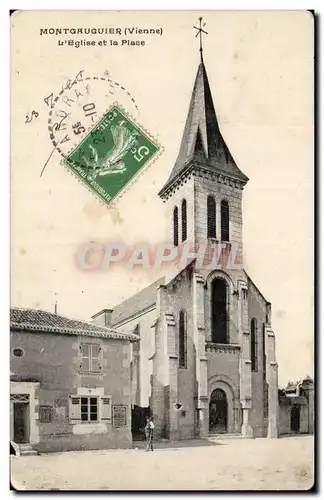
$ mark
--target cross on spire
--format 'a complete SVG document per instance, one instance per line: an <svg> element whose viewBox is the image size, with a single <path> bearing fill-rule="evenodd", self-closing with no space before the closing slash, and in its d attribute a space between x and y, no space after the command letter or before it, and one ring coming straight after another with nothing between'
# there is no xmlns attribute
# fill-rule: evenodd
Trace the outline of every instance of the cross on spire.
<svg viewBox="0 0 324 500"><path fill-rule="evenodd" d="M200 47L199 49L201 57L202 60L203 49L202 44L202 33L206 34L207 36L208 32L203 29L206 25L205 21L202 25L202 22L203 18L201 17L199 17L199 27L193 26L193 28L197 30L196 37L199 35L199 43Z"/></svg>

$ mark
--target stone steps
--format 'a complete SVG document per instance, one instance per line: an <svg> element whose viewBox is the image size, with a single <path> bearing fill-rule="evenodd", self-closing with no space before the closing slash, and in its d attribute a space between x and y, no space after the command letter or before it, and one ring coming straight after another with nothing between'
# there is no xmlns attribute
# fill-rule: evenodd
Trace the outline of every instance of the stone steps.
<svg viewBox="0 0 324 500"><path fill-rule="evenodd" d="M208 439L211 441L225 440L230 439L253 439L253 436L245 436L239 433L224 433L220 434L210 434Z"/></svg>
<svg viewBox="0 0 324 500"><path fill-rule="evenodd" d="M16 443L12 441L11 442L16 454L16 456L33 456L38 455L38 452L37 451L33 449L32 445L29 443Z"/></svg>
<svg viewBox="0 0 324 500"><path fill-rule="evenodd" d="M35 451L30 443L19 444L20 450L20 455L23 456L29 456L36 455L38 454L36 450Z"/></svg>

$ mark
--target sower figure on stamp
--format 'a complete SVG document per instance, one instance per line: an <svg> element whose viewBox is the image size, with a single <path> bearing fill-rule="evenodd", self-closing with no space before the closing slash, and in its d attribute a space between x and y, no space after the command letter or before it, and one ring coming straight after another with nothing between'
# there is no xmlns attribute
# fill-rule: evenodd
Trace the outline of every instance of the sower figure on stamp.
<svg viewBox="0 0 324 500"><path fill-rule="evenodd" d="M153 451L153 434L154 428L153 417L149 418L148 416L147 419L145 429L146 445L147 443L146 450L147 451Z"/></svg>

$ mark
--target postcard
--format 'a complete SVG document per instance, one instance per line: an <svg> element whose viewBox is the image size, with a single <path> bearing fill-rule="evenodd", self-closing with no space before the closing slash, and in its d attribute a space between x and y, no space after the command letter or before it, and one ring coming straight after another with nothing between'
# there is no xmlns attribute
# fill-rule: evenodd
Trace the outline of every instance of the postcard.
<svg viewBox="0 0 324 500"><path fill-rule="evenodd" d="M16 11L11 14L11 296L10 319L10 425L11 487L18 490L150 490L181 491L196 490L308 490L314 486L314 260L314 15L307 11Z"/></svg>

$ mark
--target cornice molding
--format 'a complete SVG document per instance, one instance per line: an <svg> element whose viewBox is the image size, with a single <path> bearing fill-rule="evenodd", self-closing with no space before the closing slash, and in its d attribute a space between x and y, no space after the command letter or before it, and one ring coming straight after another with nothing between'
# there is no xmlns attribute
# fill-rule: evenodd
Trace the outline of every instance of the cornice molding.
<svg viewBox="0 0 324 500"><path fill-rule="evenodd" d="M193 177L198 177L213 180L219 183L242 190L247 182L236 178L233 175L215 170L208 166L195 163L191 163L185 167L180 174L169 183L166 184L159 193L159 195L162 199L164 203L184 184Z"/></svg>

